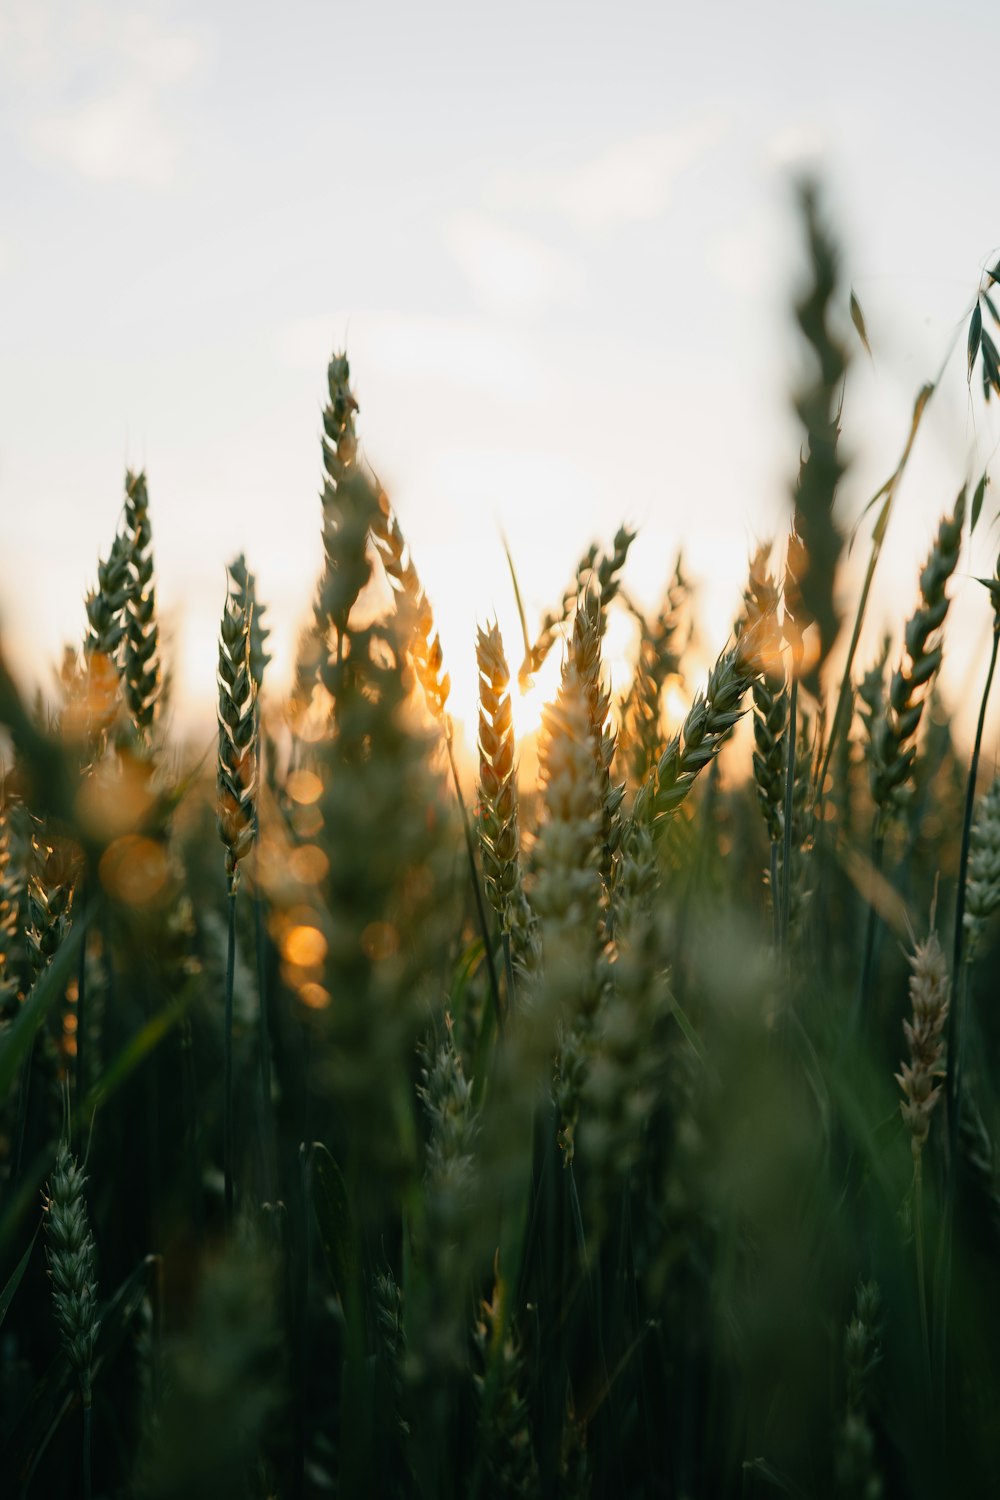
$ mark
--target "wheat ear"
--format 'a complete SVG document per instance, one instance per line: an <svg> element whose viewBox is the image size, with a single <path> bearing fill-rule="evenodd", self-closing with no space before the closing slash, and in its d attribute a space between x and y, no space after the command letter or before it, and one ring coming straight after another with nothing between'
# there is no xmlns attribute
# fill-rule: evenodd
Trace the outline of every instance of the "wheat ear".
<svg viewBox="0 0 1000 1500"><path fill-rule="evenodd" d="M153 727L162 686L152 550L152 534L146 477L144 473L133 474L130 470L125 479L125 529L130 548L131 582L126 609L126 631L124 647L124 682L126 703L134 726L140 737L148 738Z"/></svg>

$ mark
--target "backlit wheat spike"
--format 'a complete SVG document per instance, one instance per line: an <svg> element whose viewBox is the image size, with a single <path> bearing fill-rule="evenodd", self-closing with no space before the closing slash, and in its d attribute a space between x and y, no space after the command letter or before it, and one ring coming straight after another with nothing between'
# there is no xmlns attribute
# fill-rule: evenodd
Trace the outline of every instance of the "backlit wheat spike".
<svg viewBox="0 0 1000 1500"><path fill-rule="evenodd" d="M234 586L233 591L237 604L245 613L250 622L249 664L255 692L258 699L262 689L265 668L272 659L266 650L266 641L271 632L264 626L263 619L266 610L257 599L255 574L249 571L244 554L240 553L227 570Z"/></svg>
<svg viewBox="0 0 1000 1500"><path fill-rule="evenodd" d="M575 1132L593 1039L592 1034L602 983L599 963L602 892L600 869L602 805L594 754L591 718L585 688L574 660L570 657L564 666L558 698L544 711L541 759L543 818L533 851L532 905L539 918L544 988L559 1022L561 1034L555 1093L559 1117L559 1140L567 1166L573 1161Z"/></svg>
<svg viewBox="0 0 1000 1500"><path fill-rule="evenodd" d="M543 712L543 739L540 754L543 808L542 821L533 850L533 906L542 924L546 967L551 945L568 943L567 957L574 953L580 934L596 929L596 914L600 899L598 860L601 808L592 744L590 715L582 682L571 658L565 664L558 696Z"/></svg>
<svg viewBox="0 0 1000 1500"><path fill-rule="evenodd" d="M878 733L878 727L886 709L886 696L885 673L891 647L891 637L887 635L883 640L879 654L871 666L862 676L857 688L860 717L864 734L865 757L870 773L874 773L874 757L873 746Z"/></svg>
<svg viewBox="0 0 1000 1500"><path fill-rule="evenodd" d="M966 936L964 956L966 962L972 962L977 954L982 937L991 918L1000 907L1000 776L995 776L979 803L971 831L964 917Z"/></svg>
<svg viewBox="0 0 1000 1500"><path fill-rule="evenodd" d="M741 633L734 645L721 654L711 672L704 691L698 693L681 727L664 750L651 777L640 791L633 809L633 816L652 814L654 826L660 826L674 815L691 790L699 773L714 760L744 711L742 706L745 695L764 668L770 620L767 616Z"/></svg>
<svg viewBox="0 0 1000 1500"><path fill-rule="evenodd" d="M601 872L606 888L610 887L612 860L620 842L621 832L620 809L625 789L624 783L616 787L612 786L610 773L616 746L615 735L608 722L610 699L602 681L602 652L603 618L600 595L595 587L588 587L580 600L574 620L570 651L578 671L589 713L592 745L601 804Z"/></svg>
<svg viewBox="0 0 1000 1500"><path fill-rule="evenodd" d="M510 693L510 675L499 627L495 622L486 629L477 630L477 661L479 677L479 811L478 830L486 894L500 921L502 931L511 934L515 956L524 961L529 943L531 917L522 887L517 776L515 742Z"/></svg>
<svg viewBox="0 0 1000 1500"><path fill-rule="evenodd" d="M883 826L887 826L898 809L906 783L911 781L916 752L915 739L929 685L941 665L943 650L940 632L950 605L946 587L959 559L965 510L965 489L961 490L952 515L942 519L933 548L920 576L921 601L905 629L906 657L894 673L890 687L888 710L876 723L872 741L871 791Z"/></svg>
<svg viewBox="0 0 1000 1500"><path fill-rule="evenodd" d="M341 491L347 478L356 471L357 441L354 418L359 408L350 386L350 372L346 354L335 354L327 367L328 399L323 415L324 435L322 441L324 480L322 494L324 565L316 607L317 624L324 639L331 625L339 638L346 632L348 615L368 576L367 568L360 577L356 547L345 545L344 529L352 530L353 509L345 506Z"/></svg>
<svg viewBox="0 0 1000 1500"><path fill-rule="evenodd" d="M147 739L154 725L162 688L152 549L152 534L145 474L127 471L125 483L125 530L130 546L131 583L126 608L126 624L123 677L127 707L136 731Z"/></svg>
<svg viewBox="0 0 1000 1500"><path fill-rule="evenodd" d="M443 669L443 654L432 610L391 504L385 492L380 489L371 525L372 537L391 587L406 604L410 629L408 649L414 672L423 689L429 709L435 718L443 721L450 692L450 677Z"/></svg>
<svg viewBox="0 0 1000 1500"><path fill-rule="evenodd" d="M602 614L620 590L620 576L636 533L622 526L615 535L610 553L601 555L596 544L592 544L578 564L572 582L564 592L559 610L545 615L534 644L527 651L519 672L519 680L523 691L546 660L561 627L565 625L584 591L592 583L596 585Z"/></svg>
<svg viewBox="0 0 1000 1500"><path fill-rule="evenodd" d="M837 249L820 217L815 184L802 184L799 195L806 229L811 279L794 307L797 322L811 353L812 374L797 388L794 403L806 440L794 496L794 514L788 548L784 588L785 616L784 627L796 672L802 671L805 685L818 699L821 669L839 631L841 618L835 597L836 569L845 540L833 516L837 486L845 469L838 452L840 404L847 352L829 323L840 280ZM816 648L807 661L803 657L803 632L814 625L817 637Z"/></svg>
<svg viewBox="0 0 1000 1500"><path fill-rule="evenodd" d="M55 955L72 924L74 880L57 853L39 830L33 838L27 886L28 902L28 924L26 930L26 945L33 979L37 979Z"/></svg>
<svg viewBox="0 0 1000 1500"><path fill-rule="evenodd" d="M904 1019L903 1027L909 1050L909 1061L901 1063L901 1072L895 1076L904 1096L901 1106L903 1118L910 1135L913 1155L919 1157L928 1138L931 1117L941 1092L940 1080L945 1077L943 1033L949 1008L950 979L947 962L933 930L924 943L918 943L908 958L912 971L909 983L913 1019Z"/></svg>
<svg viewBox="0 0 1000 1500"><path fill-rule="evenodd" d="M661 749L661 712L663 691L668 678L681 675L684 642L679 638L683 608L690 590L683 571L682 558L678 556L672 576L656 616L652 619L633 605L629 606L639 623L640 637L633 679L621 705L619 731L616 754L628 769L631 782L639 786L649 774Z"/></svg>
<svg viewBox="0 0 1000 1500"><path fill-rule="evenodd" d="M68 1147L64 1143L59 1150L45 1205L45 1225L48 1263L52 1284L53 1310L65 1353L79 1381L84 1405L90 1406L93 1357L99 1329L94 1241L90 1231L84 1195L86 1178Z"/></svg>
<svg viewBox="0 0 1000 1500"><path fill-rule="evenodd" d="M31 819L28 810L0 784L0 1019L9 1020L17 1003L27 993L35 976L28 945L29 911L28 879L32 861Z"/></svg>
<svg viewBox="0 0 1000 1500"><path fill-rule="evenodd" d="M100 735L109 728L117 707L120 680L123 670L121 647L127 631L127 605L132 591L131 544L126 534L120 532L115 538L108 558L98 563L98 587L89 593L86 600L88 626L84 646L84 667L86 679L86 694L91 735Z"/></svg>
<svg viewBox="0 0 1000 1500"><path fill-rule="evenodd" d="M231 886L235 886L238 862L248 854L254 840L257 784L255 689L250 664L250 618L235 598L228 594L220 627L218 678L218 712L219 740L217 782L217 823L220 836L227 852L226 863Z"/></svg>
<svg viewBox="0 0 1000 1500"><path fill-rule="evenodd" d="M782 838L788 697L786 676L780 653L780 635L776 620L779 590L768 566L771 544L762 544L751 561L748 582L744 594L747 628L766 621L761 627L767 639L762 648L763 670L752 682L754 739L753 770L757 800L766 824L770 842L777 845Z"/></svg>
<svg viewBox="0 0 1000 1500"><path fill-rule="evenodd" d="M815 828L815 810L813 798L814 738L809 716L801 715L796 744L792 807L790 906L789 916L792 928L800 927L812 891L809 881L810 855L813 849ZM782 806L779 827L781 834L778 855L778 872L780 881L784 878L783 840L784 810Z"/></svg>

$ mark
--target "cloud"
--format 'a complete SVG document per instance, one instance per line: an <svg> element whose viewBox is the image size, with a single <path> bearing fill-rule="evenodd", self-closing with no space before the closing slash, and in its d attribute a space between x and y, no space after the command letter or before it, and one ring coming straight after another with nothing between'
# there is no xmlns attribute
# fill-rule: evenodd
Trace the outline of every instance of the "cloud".
<svg viewBox="0 0 1000 1500"><path fill-rule="evenodd" d="M726 134L726 122L718 117L672 130L638 136L608 148L588 161L569 169L503 174L496 182L497 202L508 207L556 212L570 220L580 231L593 233L630 221L654 218L662 214L668 205L671 188L679 174L704 156Z"/></svg>
<svg viewBox="0 0 1000 1500"><path fill-rule="evenodd" d="M478 214L464 213L453 217L446 226L445 240L456 261L484 303L497 311L514 313L536 309L548 303L574 301L584 285L583 271L570 257L547 245Z"/></svg>
<svg viewBox="0 0 1000 1500"><path fill-rule="evenodd" d="M0 70L5 76L10 119L17 121L18 136L37 154L61 162L90 179L160 185L175 176L186 138L176 125L177 95L195 75L209 53L204 29L167 23L152 6L142 10L115 0L12 0L0 18Z"/></svg>
<svg viewBox="0 0 1000 1500"><path fill-rule="evenodd" d="M147 95L132 86L91 101L79 109L37 121L31 137L44 154L64 162L88 178L107 181L129 181L157 187L173 179L178 163L179 141L159 115Z"/></svg>
<svg viewBox="0 0 1000 1500"><path fill-rule="evenodd" d="M522 342L477 319L449 318L382 312L355 311L349 317L340 313L290 321L279 333L279 349L284 360L294 368L315 371L329 358L329 349L347 327L353 365L365 366L391 379L462 387L509 399L536 400L544 394L546 383L542 368Z"/></svg>

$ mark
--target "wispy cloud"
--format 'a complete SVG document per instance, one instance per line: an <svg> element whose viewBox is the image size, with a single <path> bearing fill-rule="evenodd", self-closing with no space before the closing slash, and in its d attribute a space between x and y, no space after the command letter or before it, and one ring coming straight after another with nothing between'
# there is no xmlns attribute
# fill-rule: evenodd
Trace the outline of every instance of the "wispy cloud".
<svg viewBox="0 0 1000 1500"><path fill-rule="evenodd" d="M141 10L120 0L9 0L0 14L0 70L6 75L7 115L21 141L33 152L67 165L88 178L160 186L177 173L185 138L177 122L177 93L187 85L204 61L208 51L204 30L167 21L153 6Z"/></svg>
<svg viewBox="0 0 1000 1500"><path fill-rule="evenodd" d="M445 240L458 265L486 306L500 312L533 311L550 302L574 302L584 286L584 275L577 263L561 251L482 215L463 213L452 218L446 226Z"/></svg>
<svg viewBox="0 0 1000 1500"><path fill-rule="evenodd" d="M655 218L665 211L673 185L680 173L704 157L723 137L728 126L722 117L714 117L676 129L637 136L605 149L587 161L564 170L523 171L504 173L496 181L496 202L510 208L550 211L565 217L580 231L593 232L631 221Z"/></svg>
<svg viewBox="0 0 1000 1500"><path fill-rule="evenodd" d="M545 377L537 361L521 341L478 319L449 318L397 313L356 311L348 317L343 313L309 317L287 323L279 334L279 349L284 360L294 368L319 369L329 357L331 345L347 333L352 363L393 379L455 387L532 401L544 393Z"/></svg>

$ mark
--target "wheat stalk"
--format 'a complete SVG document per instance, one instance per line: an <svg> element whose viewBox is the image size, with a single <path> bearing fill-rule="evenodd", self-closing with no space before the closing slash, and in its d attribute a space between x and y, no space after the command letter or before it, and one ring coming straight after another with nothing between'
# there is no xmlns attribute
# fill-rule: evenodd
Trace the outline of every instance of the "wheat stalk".
<svg viewBox="0 0 1000 1500"><path fill-rule="evenodd" d="M79 1381L84 1413L83 1444L83 1491L88 1500L91 1492L90 1436L93 1360L99 1328L94 1240L89 1227L84 1191L87 1180L65 1142L60 1146L44 1206L49 1272L52 1284L53 1312L66 1356Z"/></svg>
<svg viewBox="0 0 1000 1500"><path fill-rule="evenodd" d="M162 687L152 550L152 536L146 474L127 471L125 482L125 530L130 550L131 581L126 608L123 674L126 704L137 734L147 740L153 728Z"/></svg>
<svg viewBox="0 0 1000 1500"><path fill-rule="evenodd" d="M601 555L596 544L592 544L577 565L572 582L564 592L559 609L545 615L534 644L526 643L525 657L519 670L519 680L523 691L527 688L532 678L540 669L552 648L560 629L565 625L582 595L592 586L596 588L602 614L620 590L620 576L636 533L622 525L614 536L611 552Z"/></svg>
<svg viewBox="0 0 1000 1500"><path fill-rule="evenodd" d="M229 924L224 1026L224 1178L227 1229L232 1223L234 1196L233 1171L233 994L235 963L235 920L239 863L250 851L257 832L257 741L256 688L250 664L250 618L247 608L228 590L220 628L218 682L217 828L226 851Z"/></svg>
<svg viewBox="0 0 1000 1500"><path fill-rule="evenodd" d="M369 569L364 553L367 519L345 493L345 482L356 473L357 441L354 418L359 408L350 386L350 372L346 354L334 354L327 370L328 400L323 413L324 434L322 441L324 477L321 495L324 566L315 607L316 624L321 640L328 645L332 626L339 658L351 608L368 579Z"/></svg>
<svg viewBox="0 0 1000 1500"><path fill-rule="evenodd" d="M443 654L431 607L395 513L384 490L378 489L378 507L373 511L371 534L391 587L398 598L402 598L407 605L409 627L408 648L414 671L423 690L430 711L439 722L444 722L450 690L450 678L443 668Z"/></svg>
<svg viewBox="0 0 1000 1500"><path fill-rule="evenodd" d="M920 575L920 603L905 628L906 656L895 672L890 685L888 711L877 721L872 738L872 758L871 791L878 811L880 828L886 829L899 808L905 786L911 781L916 751L914 741L921 719L927 688L940 667L943 651L940 632L950 604L945 588L958 562L965 511L965 489L961 490L951 517L942 518L933 548Z"/></svg>
<svg viewBox="0 0 1000 1500"><path fill-rule="evenodd" d="M620 726L615 754L627 766L633 785L642 784L652 768L661 748L661 710L664 685L671 676L680 676L684 643L678 639L689 588L680 554L657 614L653 620L629 601L628 606L639 623L640 636L633 678L620 706Z"/></svg>
<svg viewBox="0 0 1000 1500"><path fill-rule="evenodd" d="M743 713L743 699L755 680L764 671L764 654L770 625L768 617L741 632L734 645L721 654L709 675L705 688L697 694L682 726L672 738L661 755L653 773L639 790L632 812L633 817L651 817L655 827L661 827L674 816L690 792L700 772L715 759Z"/></svg>
<svg viewBox="0 0 1000 1500"><path fill-rule="evenodd" d="M533 966L532 914L523 890L520 850L519 811L515 741L510 692L510 673L497 622L477 632L477 661L479 677L479 815L477 826L486 894L499 920L505 945L513 949L512 959L522 971Z"/></svg>

